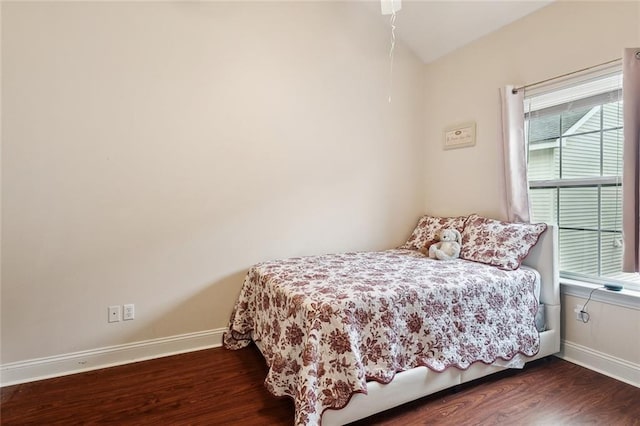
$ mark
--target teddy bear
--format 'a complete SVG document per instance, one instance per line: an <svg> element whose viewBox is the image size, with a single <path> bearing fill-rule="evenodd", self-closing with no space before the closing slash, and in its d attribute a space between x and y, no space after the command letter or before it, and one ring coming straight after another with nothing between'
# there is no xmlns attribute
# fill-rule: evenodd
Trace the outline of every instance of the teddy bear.
<svg viewBox="0 0 640 426"><path fill-rule="evenodd" d="M432 244L429 248L429 257L434 259L443 260L457 259L460 253L462 240L461 234L458 230L446 228L448 229L441 229L438 233L439 242Z"/></svg>

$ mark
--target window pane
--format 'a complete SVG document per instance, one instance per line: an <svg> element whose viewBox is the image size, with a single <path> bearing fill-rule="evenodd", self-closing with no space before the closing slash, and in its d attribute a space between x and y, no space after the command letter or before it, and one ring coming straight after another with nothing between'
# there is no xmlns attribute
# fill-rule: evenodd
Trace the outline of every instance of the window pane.
<svg viewBox="0 0 640 426"><path fill-rule="evenodd" d="M527 134L529 143L534 144L543 141L547 142L551 140L554 140L560 137L560 115L549 115L551 116L533 117L529 120L528 134Z"/></svg>
<svg viewBox="0 0 640 426"><path fill-rule="evenodd" d="M622 176L622 164L623 142L623 129L616 129L603 132L603 175L608 176Z"/></svg>
<svg viewBox="0 0 640 426"><path fill-rule="evenodd" d="M622 101L605 104L603 107L603 128L608 129L622 127L623 125L623 118Z"/></svg>
<svg viewBox="0 0 640 426"><path fill-rule="evenodd" d="M564 271L592 275L598 274L598 232L592 231L579 231L559 229L560 270Z"/></svg>
<svg viewBox="0 0 640 426"><path fill-rule="evenodd" d="M538 180L559 179L559 156L558 158L559 150L556 148L547 148L541 149L530 150L528 162L528 180Z"/></svg>
<svg viewBox="0 0 640 426"><path fill-rule="evenodd" d="M610 275L620 273L622 269L622 237L620 233L601 233L601 275Z"/></svg>
<svg viewBox="0 0 640 426"><path fill-rule="evenodd" d="M559 221L558 223L560 227L598 229L598 188L590 188L561 188L559 191Z"/></svg>
<svg viewBox="0 0 640 426"><path fill-rule="evenodd" d="M585 108L568 111L562 114L562 121L561 130L563 135L570 135L576 133L581 133L589 131L600 130L600 106Z"/></svg>
<svg viewBox="0 0 640 426"><path fill-rule="evenodd" d="M532 214L532 223L544 222L547 223L557 223L556 208L555 208L557 201L556 197L557 193L557 189L553 188L538 188L530 190L530 199Z"/></svg>
<svg viewBox="0 0 640 426"><path fill-rule="evenodd" d="M619 187L603 187L601 190L601 228L604 230L612 230L621 231L622 225L622 188L618 186Z"/></svg>
<svg viewBox="0 0 640 426"><path fill-rule="evenodd" d="M561 155L561 178L572 178L600 176L600 132L570 137L563 139L563 143Z"/></svg>

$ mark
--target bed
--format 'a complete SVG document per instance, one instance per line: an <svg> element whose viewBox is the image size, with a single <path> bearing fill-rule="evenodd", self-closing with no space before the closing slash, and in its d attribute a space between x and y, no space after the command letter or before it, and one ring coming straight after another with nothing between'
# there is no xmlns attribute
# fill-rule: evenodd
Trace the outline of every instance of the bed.
<svg viewBox="0 0 640 426"><path fill-rule="evenodd" d="M357 252L304 257L265 262L252 266L247 275L224 337L225 348L238 349L255 342L270 368L264 385L276 396L289 396L295 401L295 425L336 425L348 423L435 392L508 368L520 368L526 362L558 352L560 343L559 325L560 307L556 257L557 230L552 226L538 226L527 244L522 244L523 233L508 234L515 227L522 226L471 215L452 218L422 217L407 243L399 248L377 252ZM463 234L461 258L449 261L430 260L424 248L433 242L433 229L444 226L459 228ZM534 323L540 309L544 310L544 330ZM513 248L523 246L522 250L514 255Z"/></svg>

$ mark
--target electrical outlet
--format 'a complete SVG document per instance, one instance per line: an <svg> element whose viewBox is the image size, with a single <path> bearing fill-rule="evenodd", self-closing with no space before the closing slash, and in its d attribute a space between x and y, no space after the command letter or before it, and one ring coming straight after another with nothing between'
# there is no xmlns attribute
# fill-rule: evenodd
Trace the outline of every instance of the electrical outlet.
<svg viewBox="0 0 640 426"><path fill-rule="evenodd" d="M124 305L123 306L123 318L125 321L129 320L133 320L135 317L135 305L133 304L126 304Z"/></svg>
<svg viewBox="0 0 640 426"><path fill-rule="evenodd" d="M584 309L584 305L576 305L574 311L576 314L576 320L581 322L586 323L589 321L590 317L588 313Z"/></svg>
<svg viewBox="0 0 640 426"><path fill-rule="evenodd" d="M122 320L121 309L122 308L118 305L108 306L108 322L118 322Z"/></svg>

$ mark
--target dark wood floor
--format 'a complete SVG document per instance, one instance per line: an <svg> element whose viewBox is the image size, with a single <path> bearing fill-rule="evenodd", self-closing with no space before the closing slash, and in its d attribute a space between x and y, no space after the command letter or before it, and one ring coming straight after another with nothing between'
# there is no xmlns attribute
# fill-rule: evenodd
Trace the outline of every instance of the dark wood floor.
<svg viewBox="0 0 640 426"><path fill-rule="evenodd" d="M266 367L256 347L250 347L237 352L217 348L36 382L7 387L1 390L0 414L2 425L89 424L102 423L142 425L147 424L234 425L287 425L292 423L293 405L288 398L277 398L268 393L262 383L266 374ZM533 363L517 373L507 372L460 387L455 391L445 391L358 422L357 425L436 425L440 424L527 425L640 425L640 389L553 357Z"/></svg>

